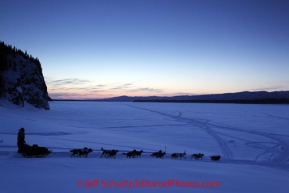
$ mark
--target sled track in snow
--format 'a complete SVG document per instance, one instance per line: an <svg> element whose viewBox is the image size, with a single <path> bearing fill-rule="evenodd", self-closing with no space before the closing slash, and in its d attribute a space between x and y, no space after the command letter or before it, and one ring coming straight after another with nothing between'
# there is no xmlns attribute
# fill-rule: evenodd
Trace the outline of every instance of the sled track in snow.
<svg viewBox="0 0 289 193"><path fill-rule="evenodd" d="M224 158L228 159L228 160L233 158L233 154L227 145L225 140L220 136L225 135L219 132L215 131L215 129L229 130L229 131L242 132L247 133L253 135L261 136L267 138L270 142L276 144L270 148L266 148L264 152L256 156L255 162L259 157L265 154L271 154L268 159L274 159L274 162L280 165L284 165L288 168L289 158L289 136L285 135L266 133L255 131L250 131L241 129L234 127L230 127L221 125L216 123L210 122L207 120L202 120L202 121L195 119L191 119L182 117L182 113L180 112L176 116L157 111L125 104L128 106L137 109L147 111L153 113L159 114L172 119L179 122L186 123L186 124L196 126L204 130L217 141L221 149L222 149ZM252 144L256 144L260 142L250 142ZM280 150L277 153L276 150Z"/></svg>
<svg viewBox="0 0 289 193"><path fill-rule="evenodd" d="M218 135L214 130L210 128L211 124L207 122L209 121L204 122L196 120L185 118L181 117L182 113L180 111L177 116L171 115L164 113L148 109L137 107L130 105L126 105L128 106L136 109L148 111L150 112L159 114L173 119L179 122L185 123L191 125L196 126L204 130L215 139L218 143L223 152L223 154L225 157L226 158L233 158L232 153L224 140L220 137Z"/></svg>

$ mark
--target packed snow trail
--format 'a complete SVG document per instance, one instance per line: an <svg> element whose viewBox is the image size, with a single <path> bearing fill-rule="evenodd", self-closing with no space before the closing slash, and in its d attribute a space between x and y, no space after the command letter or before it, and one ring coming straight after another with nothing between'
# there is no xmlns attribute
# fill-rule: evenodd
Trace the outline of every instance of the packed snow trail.
<svg viewBox="0 0 289 193"><path fill-rule="evenodd" d="M181 117L182 114L180 112L177 116L171 115L157 111L152 110L143 108L137 107L131 105L127 105L127 106L141 110L149 111L150 112L159 114L176 120L178 122L180 122L188 124L194 126L196 126L204 130L215 139L218 143L223 152L223 154L225 157L226 158L232 158L232 153L224 140L220 137L217 134L213 129L211 129L209 121L202 121L191 119Z"/></svg>
<svg viewBox="0 0 289 193"><path fill-rule="evenodd" d="M266 161L265 165L268 164L268 166L278 165L284 169L288 170L289 166L288 167L289 161L289 136L285 135L267 133L263 132L254 131L250 131L233 127L229 127L225 126L215 123L213 123L209 120L203 120L201 121L197 119L191 119L182 117L182 113L180 111L177 116L145 108L137 107L133 105L125 105L137 109L147 111L165 116L174 119L175 121L185 123L194 126L196 126L204 130L217 141L219 145L223 152L224 157L228 160L233 160L233 154L227 144L227 141L220 136L224 135L228 135L215 130L218 129L234 131L238 132L242 132L254 135L256 135L268 138L270 142L266 143L276 144L270 148L266 147L264 152L256 156L255 161L258 161L259 157L265 154L270 154ZM249 144L256 144L261 142L248 142L247 145L250 146ZM288 120L287 118L277 116L277 118ZM254 146L256 148L264 149L264 146L260 147ZM269 115L275 117L275 116ZM235 137L237 136L232 136Z"/></svg>

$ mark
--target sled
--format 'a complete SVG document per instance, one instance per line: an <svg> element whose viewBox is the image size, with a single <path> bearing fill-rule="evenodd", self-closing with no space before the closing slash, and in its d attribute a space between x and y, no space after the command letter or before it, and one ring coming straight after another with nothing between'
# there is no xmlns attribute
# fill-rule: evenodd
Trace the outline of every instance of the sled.
<svg viewBox="0 0 289 193"><path fill-rule="evenodd" d="M45 157L51 153L52 153L52 150L48 150L48 148L44 147L40 147L36 144L32 145L34 146L29 146L27 143L23 148L23 149L22 153L23 157L28 158L41 158Z"/></svg>

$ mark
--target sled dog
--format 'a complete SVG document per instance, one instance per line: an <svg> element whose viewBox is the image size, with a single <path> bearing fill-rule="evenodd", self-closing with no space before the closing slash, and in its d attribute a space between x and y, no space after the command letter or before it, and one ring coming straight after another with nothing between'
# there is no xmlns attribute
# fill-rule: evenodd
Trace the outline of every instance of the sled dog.
<svg viewBox="0 0 289 193"><path fill-rule="evenodd" d="M103 156L105 156L107 158L111 157L115 158L116 157L116 153L119 151L117 150L112 149L114 150L106 150L102 148L101 147L102 153L102 154L100 158Z"/></svg>
<svg viewBox="0 0 289 193"><path fill-rule="evenodd" d="M192 154L191 156L191 160L193 158L197 159L197 160L201 158L202 160L202 157L205 155L200 153L198 154Z"/></svg>
<svg viewBox="0 0 289 193"><path fill-rule="evenodd" d="M214 161L219 161L221 157L222 156L218 155L216 156L210 156L211 160Z"/></svg>

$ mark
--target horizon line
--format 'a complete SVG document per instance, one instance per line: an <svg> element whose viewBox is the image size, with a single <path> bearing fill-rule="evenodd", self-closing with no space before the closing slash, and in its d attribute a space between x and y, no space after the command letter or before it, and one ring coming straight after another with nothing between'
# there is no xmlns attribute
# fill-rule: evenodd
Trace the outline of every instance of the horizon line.
<svg viewBox="0 0 289 193"><path fill-rule="evenodd" d="M112 97L100 98L51 98L50 96L48 97L52 100L84 100L82 101L89 100L106 100L121 97L135 98L138 97L162 97L167 98L181 96L198 96L215 95L231 94L246 93L246 92L250 93L267 92L265 93L283 92L289 92L289 90L283 90L269 91L262 90L258 91L248 91L230 92L221 93L211 94L196 94L188 95L190 94L179 95L175 95L165 96L157 95L139 96L135 96L121 95Z"/></svg>

